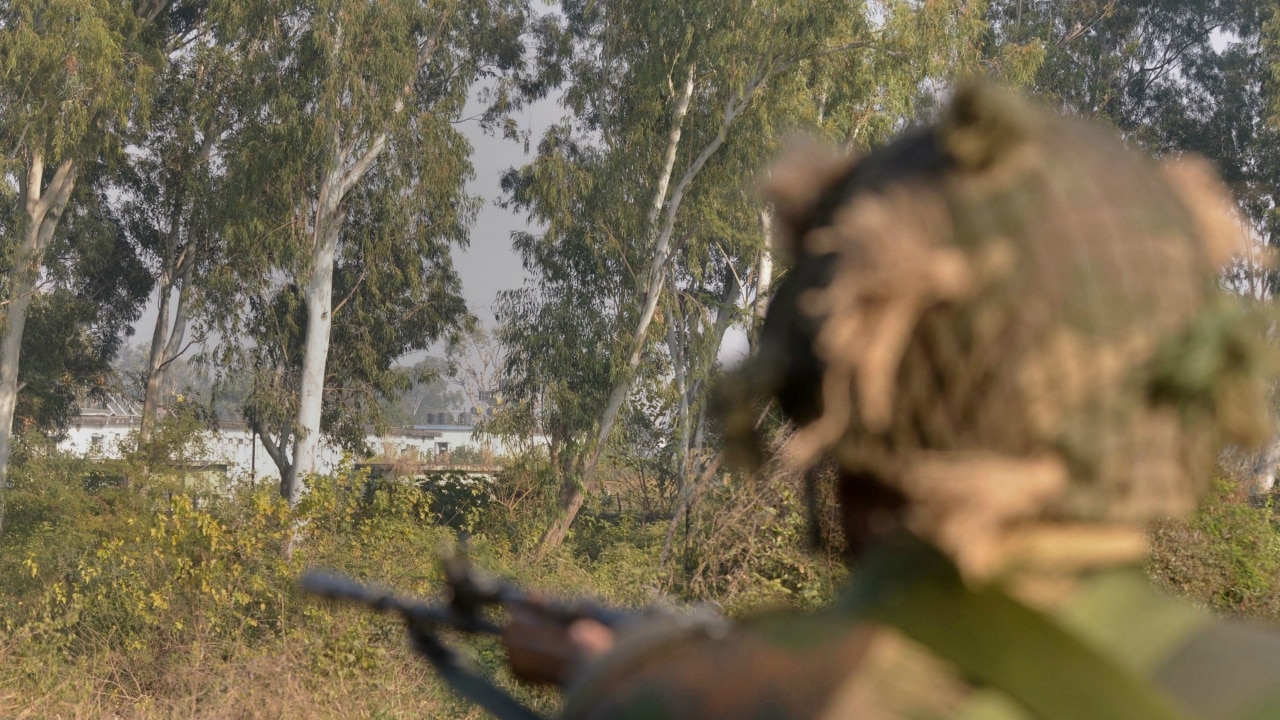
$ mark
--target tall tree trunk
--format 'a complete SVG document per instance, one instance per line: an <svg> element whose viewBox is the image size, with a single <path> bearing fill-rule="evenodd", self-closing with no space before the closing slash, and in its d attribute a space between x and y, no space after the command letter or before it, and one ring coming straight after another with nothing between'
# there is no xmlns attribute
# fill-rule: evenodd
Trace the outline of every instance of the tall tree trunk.
<svg viewBox="0 0 1280 720"><path fill-rule="evenodd" d="M695 86L696 64L690 63L681 93L676 99L676 104L673 110L672 124L668 134L668 140L663 159L663 164L657 180L650 208L646 218L646 232L652 234L656 228L664 205L673 173L679 147L683 133L683 122L688 112ZM643 281L638 289L645 290Z"/></svg>
<svg viewBox="0 0 1280 720"><path fill-rule="evenodd" d="M148 370L139 435L139 445L149 444L154 431L160 395L169 365L186 349L182 347L185 334L197 250L191 243L180 251L184 206L188 197L186 175L179 177L176 183L169 221L169 229L160 283L159 306L148 359ZM209 162L221 131L219 124L215 122L206 127L201 145L194 156L193 168ZM169 311L172 291L176 285L179 291L175 316L171 324Z"/></svg>
<svg viewBox="0 0 1280 720"><path fill-rule="evenodd" d="M562 482L560 499L561 515L549 528L540 540L538 548L535 553L535 561L539 561L551 550L560 546L566 537L571 526L572 520L580 510L585 500L585 490L580 480L573 473L565 476Z"/></svg>
<svg viewBox="0 0 1280 720"><path fill-rule="evenodd" d="M297 418L297 435L293 462L285 479L284 496L293 507L301 498L302 487L298 476L317 472L320 435L320 425L325 375L332 325L332 294L333 272L338 237L342 220L341 213L335 208L325 210L317 224L317 240L313 256L312 269L305 296L307 319L299 390L300 394Z"/></svg>
<svg viewBox="0 0 1280 720"><path fill-rule="evenodd" d="M576 470L581 466L580 454L562 448L552 453L552 464L558 467L561 478L560 496L559 500L561 515L544 533L536 547L534 559L538 562L545 557L546 553L562 544L571 526L571 522L561 522L562 518L575 516L585 502L585 491Z"/></svg>
<svg viewBox="0 0 1280 720"><path fill-rule="evenodd" d="M183 345L189 313L194 263L184 256L175 269L183 274L176 284L178 294L174 317L170 320L171 293L175 286L174 282L167 278L162 282L157 319L149 355L148 372L139 437L140 444L144 445L150 442L156 422L160 397L168 370L172 364L186 349Z"/></svg>
<svg viewBox="0 0 1280 720"><path fill-rule="evenodd" d="M772 221L772 212L767 208L760 211L760 221L764 238L764 242L757 256L756 279L756 293L753 303L751 321L748 334L749 346L754 352L760 328L764 320L768 306L772 281L773 268Z"/></svg>
<svg viewBox="0 0 1280 720"><path fill-rule="evenodd" d="M559 547L584 501L583 481L592 477L604 442L610 433L618 411L630 388L630 370L626 379L613 388L601 417L596 446L586 457L580 471L562 478L560 514L539 540L536 556L541 559L547 549ZM695 84L696 64L690 63L684 84L676 101L661 170L655 184L654 196L647 215L647 232L653 234L666 201L668 189L673 172L683 131L683 124L691 102ZM649 306L647 293L645 310L642 314L637 333L642 342L654 310ZM663 266L656 267L651 262L649 276L637 279L641 284L639 290L649 292L655 270L662 276ZM638 364L641 349L638 345L629 360L629 369ZM656 296L652 305L656 307Z"/></svg>
<svg viewBox="0 0 1280 720"><path fill-rule="evenodd" d="M162 368L164 360L164 349L168 344L170 305L173 284L170 276L166 273L162 275L159 291L157 312L148 360L148 367L138 439L139 448L147 446L151 441L157 414L160 394L164 378Z"/></svg>
<svg viewBox="0 0 1280 720"><path fill-rule="evenodd" d="M669 317L666 327L667 341L673 367L675 385L678 399L676 435L679 445L677 457L677 477L680 489L684 488L689 470L689 457L691 442L690 410L691 406L688 377L688 330L686 319L681 311L678 298L673 298L669 304L668 313Z"/></svg>
<svg viewBox="0 0 1280 720"><path fill-rule="evenodd" d="M667 204L663 226L656 232L653 253L650 260L645 298L631 341L632 350L621 377L614 387L602 414L597 439L584 470L584 482L590 483L605 443L610 434L618 413L630 390L645 347L645 339L665 285L666 266L670 256L672 236L677 216L686 192L705 164L724 142L730 127L745 108L762 80L758 80L745 90L741 98L735 97L726 107L719 132L703 149L678 182Z"/></svg>
<svg viewBox="0 0 1280 720"><path fill-rule="evenodd" d="M677 504L669 523L659 561L660 568L665 568L669 559L675 533L681 517L687 517L696 487L694 478L702 478L706 473L705 458L700 455L695 459L693 453L701 449L705 432L706 401L700 402L697 423L691 423L690 411L693 401L702 391L709 379L709 374L732 319L740 290L739 277L731 264L726 264L724 286L711 326L710 357L701 357L696 360L702 364L701 368L690 367L688 374L701 375L692 383L677 382L683 393L680 410L683 424L680 434L682 462L681 486ZM685 352L681 356L689 358L689 353Z"/></svg>
<svg viewBox="0 0 1280 720"><path fill-rule="evenodd" d="M689 464L691 446L689 385L687 381L687 358L689 354L686 347L687 331L682 314L678 311L678 298L671 303L671 317L667 325L667 339L674 369L674 378L679 401L677 415L677 440L679 444L677 459L677 497L660 557L660 567L665 567L678 521L685 511L687 498L690 491Z"/></svg>
<svg viewBox="0 0 1280 720"><path fill-rule="evenodd" d="M644 349L647 334L665 285L666 271L671 249L671 240L679 210L690 185L708 161L724 143L730 128L749 104L768 76L768 72L762 72L742 90L731 97L724 108L719 131L691 163L675 186L666 204L661 227L650 229L653 249L648 267L644 301L630 341L631 352L614 385L599 419L597 437L584 462L580 476L584 487L593 485L598 463L621 408L631 390ZM573 502L562 505L561 514L540 540L538 555L542 556L544 547L554 547L564 538L582 502L578 500L575 507ZM673 155L672 144L678 146L681 134L679 130L688 108L688 100L682 97L677 105L665 158ZM665 183L660 182L657 187L665 189Z"/></svg>
<svg viewBox="0 0 1280 720"><path fill-rule="evenodd" d="M299 404L293 428L282 429L280 441L273 456L281 470L281 494L293 508L301 498L304 490L300 477L317 471L325 377L333 319L332 285L337 246L346 217L345 199L353 187L360 182L387 147L390 135L385 131L370 136L356 132L344 143L341 124L334 118L326 118L331 125L328 165L314 200L315 214L312 229L312 263L305 298L307 317L299 391ZM407 100L415 90L415 80L437 47L441 36L437 35L420 46L416 66L393 103L396 115L404 111ZM345 26L339 23L332 50L336 56ZM290 429L295 442L291 461L288 456L289 433ZM363 152L359 152L360 139L368 141Z"/></svg>
<svg viewBox="0 0 1280 720"><path fill-rule="evenodd" d="M3 528L5 491L10 487L8 469L12 446L13 421L18 391L19 362L26 317L43 262L44 253L69 200L76 181L76 166L70 159L60 164L48 186L42 193L44 163L42 153L33 152L28 159L27 173L20 178L19 199L22 203L22 239L15 255L10 277L4 327L0 334L0 532Z"/></svg>
<svg viewBox="0 0 1280 720"><path fill-rule="evenodd" d="M18 387L19 357L27 310L31 300L34 282L23 281L16 272L11 281L9 302L6 308L6 323L4 331L0 338L0 533L3 529L5 494L9 488L8 468L11 451L13 423Z"/></svg>
<svg viewBox="0 0 1280 720"><path fill-rule="evenodd" d="M304 342L297 420L294 426L295 443L292 461L282 464L282 494L292 507L300 500L303 490L299 477L317 471L321 433L320 425L325 377L333 317L332 285L337 246L346 217L344 201L348 193L364 176L386 148L388 136L385 132L372 138L362 155L348 165L355 152L355 144L345 148L336 128L332 141L333 153L329 170L318 192L316 216L313 231L312 267L305 298L308 319ZM279 448L282 458L287 454L286 443L282 442ZM396 102L397 112L404 106L402 99Z"/></svg>
<svg viewBox="0 0 1280 720"><path fill-rule="evenodd" d="M291 439L291 424L287 423L282 426L276 434L272 433L262 421L254 420L251 424L258 441L261 442L268 455L276 466L281 476L280 491L282 497L288 497L288 489L286 485L286 479L291 477L291 463L285 451Z"/></svg>

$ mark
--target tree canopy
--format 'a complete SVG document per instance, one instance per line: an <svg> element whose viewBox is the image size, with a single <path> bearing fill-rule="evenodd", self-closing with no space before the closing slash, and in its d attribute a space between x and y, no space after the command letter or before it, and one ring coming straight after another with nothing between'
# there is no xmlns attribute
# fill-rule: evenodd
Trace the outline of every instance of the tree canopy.
<svg viewBox="0 0 1280 720"><path fill-rule="evenodd" d="M108 367L149 293L158 307L143 374L143 440L175 387L165 374L188 361L207 369L221 390L264 438L290 502L299 500L322 440L362 454L366 429L476 402L448 395L438 379L457 364L407 366L405 359L471 337L479 323L465 305L450 253L466 246L482 201L468 192L473 146L459 129L468 106L488 133L525 138L527 153L501 177L501 203L530 222L510 239L529 280L500 294L482 390L505 398L487 430L514 436L545 432L558 476L560 511L542 542L549 549L565 536L579 507L602 488L600 475L643 459L670 479L677 499L708 469L718 443L708 404L727 337L751 337L775 279L788 269L771 245L771 211L754 190L771 157L796 133L860 153L929 118L961 76L987 74L1115 127L1128 141L1160 155L1197 151L1219 164L1259 245L1277 245L1280 157L1269 150L1279 138L1280 20L1273 0L1107 0L768 1L563 0L540 14L524 0L324 0L119 3L13 0L0 3L0 192L5 325L0 338L0 427L57 431L75 409L75 397L111 386ZM537 139L520 126L516 110L550 97L561 114ZM1280 272L1255 276L1255 294L1273 298ZM0 430L0 478L8 440Z"/></svg>

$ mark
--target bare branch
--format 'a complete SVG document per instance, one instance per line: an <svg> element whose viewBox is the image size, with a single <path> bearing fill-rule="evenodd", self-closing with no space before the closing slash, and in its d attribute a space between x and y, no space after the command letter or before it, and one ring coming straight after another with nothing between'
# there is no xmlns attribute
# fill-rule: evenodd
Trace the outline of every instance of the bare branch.
<svg viewBox="0 0 1280 720"><path fill-rule="evenodd" d="M193 339L180 349L178 347L186 333L186 329L194 264L188 264L185 269L181 281L175 319L164 349L164 359L160 367L166 367L184 353L197 340ZM168 318L162 318L166 323Z"/></svg>
<svg viewBox="0 0 1280 720"><path fill-rule="evenodd" d="M286 459L279 445L275 443L261 421L255 418L252 422L253 428L256 432L259 439L268 454L278 467L284 469L287 465ZM282 431L282 441L284 439Z"/></svg>
<svg viewBox="0 0 1280 720"><path fill-rule="evenodd" d="M344 198L349 191L366 173L377 158L385 149L389 134L385 131L376 136L364 153L354 164L343 173L338 186L338 198Z"/></svg>
<svg viewBox="0 0 1280 720"><path fill-rule="evenodd" d="M363 268L360 273L355 283L352 288L338 305L334 307L331 312L331 316L336 317L338 313L352 298L367 276L367 268Z"/></svg>

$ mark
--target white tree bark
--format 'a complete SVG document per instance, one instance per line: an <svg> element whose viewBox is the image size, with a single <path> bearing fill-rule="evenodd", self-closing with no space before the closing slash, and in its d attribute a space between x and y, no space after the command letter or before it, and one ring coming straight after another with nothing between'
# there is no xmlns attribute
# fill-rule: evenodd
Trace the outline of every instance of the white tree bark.
<svg viewBox="0 0 1280 720"><path fill-rule="evenodd" d="M364 153L348 166L352 153L345 150L335 134L332 164L319 191L313 228L312 265L305 296L307 319L299 393L299 403L294 432L296 437L292 461L282 467L282 494L292 507L301 499L304 488L301 478L316 471L321 435L320 425L325 377L333 317L333 272L337 248L346 214L344 201L348 193L365 175L385 149L388 138L385 132L372 139ZM286 458L284 447L280 447L280 456Z"/></svg>
<svg viewBox="0 0 1280 720"><path fill-rule="evenodd" d="M667 144L663 159L663 164L656 184L652 202L646 218L645 231L652 233L655 229L667 196L669 186L672 176L679 146L683 132L683 123L690 105L695 84L695 75L696 65L691 63L688 69L685 83L673 109L672 125L669 131Z"/></svg>
<svg viewBox="0 0 1280 720"><path fill-rule="evenodd" d="M677 389L681 392L680 415L682 425L679 433L681 448L680 492L675 509L669 522L659 561L659 568L665 568L670 557L674 536L681 518L687 516L695 493L698 480L705 472L705 458L700 452L695 458L694 453L702 449L706 415L706 402L700 407L697 420L693 422L690 413L692 400L700 395L708 378L709 367L703 367L700 377L691 382L687 381L688 371L680 372L677 377ZM711 326L711 347L718 351L733 317L740 290L739 276L730 263L726 268L724 286ZM679 355L680 362L689 363L687 350L677 352L674 348L676 338L669 333L668 343L673 343L673 355ZM688 365L692 372L694 366Z"/></svg>
<svg viewBox="0 0 1280 720"><path fill-rule="evenodd" d="M3 492L9 488L8 468L12 445L13 422L18 391L19 360L27 312L33 296L46 250L76 183L77 169L73 161L67 160L60 164L47 188L41 191L45 167L42 153L33 151L28 160L27 174L20 178L19 199L22 204L23 228L10 276L4 328L0 333L0 531L3 527Z"/></svg>
<svg viewBox="0 0 1280 720"><path fill-rule="evenodd" d="M596 445L587 456L581 477L567 475L562 479L561 498L561 515L545 532L539 542L537 556L541 557L545 549L560 545L584 500L584 490L582 483L590 480L598 461L603 444L610 432L622 403L630 389L631 372L627 371L625 381L615 386L603 411ZM667 194L683 132L683 123L690 105L695 85L696 64L690 63L685 82L673 108L672 121L663 158L663 165L655 184L654 197L647 215L646 230L652 237L667 198ZM639 289L646 292L646 303L637 333L642 342L657 303L656 296L649 302L655 272L660 286L666 262L665 253L669 240L669 231L666 238L657 237L654 258L644 279L637 278L642 284ZM629 360L628 368L634 368L638 363L642 347L637 346Z"/></svg>
<svg viewBox="0 0 1280 720"><path fill-rule="evenodd" d="M686 329L682 318L678 316L677 300L673 300L670 312L672 318L667 324L667 341L673 366L676 389L679 398L676 433L680 447L677 456L677 479L679 483L677 498L660 556L659 566L665 568L677 525L686 508L686 500L690 491L689 464L691 448L690 403L687 373Z"/></svg>
<svg viewBox="0 0 1280 720"><path fill-rule="evenodd" d="M317 213L316 242L312 258L312 268L305 296L307 319L299 393L299 402L296 425L297 431L293 461L285 478L285 498L293 507L301 499L302 487L298 476L316 472L320 437L320 422L323 399L324 380L332 326L332 291L333 269L341 222L341 218L337 208L326 208Z"/></svg>
<svg viewBox="0 0 1280 720"><path fill-rule="evenodd" d="M677 216L686 192L705 164L723 143L732 124L746 107L751 97L759 86L758 82L749 87L740 99L735 97L726 108L720 130L697 157L677 183L668 202L663 223L654 236L653 250L648 269L644 303L631 340L631 352L621 378L614 386L601 417L597 439L584 470L584 479L589 481L594 473L601 453L621 407L631 389L635 370L639 365L645 345L644 341L664 288L667 264L670 258L671 242Z"/></svg>
<svg viewBox="0 0 1280 720"><path fill-rule="evenodd" d="M764 237L764 243L757 256L755 296L753 302L751 324L749 335L749 342L753 350L760 325L762 324L766 314L770 298L773 270L772 221L772 211L767 208L760 211L760 220Z"/></svg>
<svg viewBox="0 0 1280 720"><path fill-rule="evenodd" d="M168 368L187 348L183 343L185 336L192 291L193 276L198 249L190 244L180 250L184 205L189 196L184 178L179 179L175 197L169 220L169 232L159 284L158 311L148 359L148 373L144 394L143 411L139 431L139 444L144 445L150 441L154 430L161 391ZM207 164L221 135L218 124L212 123L205 130L203 142L194 157L196 166ZM170 306L175 286L178 290L175 316L170 321Z"/></svg>
<svg viewBox="0 0 1280 720"><path fill-rule="evenodd" d="M148 361L148 367L138 439L139 448L147 445L151 440L156 419L163 380L164 351L168 343L170 324L170 305L173 286L173 281L168 273L162 273L159 286L157 316L154 326Z"/></svg>
<svg viewBox="0 0 1280 720"><path fill-rule="evenodd" d="M173 271L162 273L159 291L158 310L148 360L148 372L144 395L143 408L139 431L139 444L144 445L150 442L154 431L163 384L169 367L186 349L182 344L186 334L186 328L191 298L191 288L194 265L189 255L184 254L170 265ZM178 291L174 318L170 318L172 294L175 287Z"/></svg>
<svg viewBox="0 0 1280 720"><path fill-rule="evenodd" d="M593 484L596 468L621 408L630 392L645 346L645 339L663 290L676 220L686 192L707 162L720 148L733 124L748 106L771 72L767 70L759 75L741 91L731 96L724 109L719 130L688 167L665 202L662 227L649 230L653 249L647 269L644 302L630 341L631 352L619 378L612 389L600 417L596 439L584 462L582 472L573 489L564 488L561 516L548 528L540 540L536 558L542 557L548 549L560 545L582 503L585 488ZM673 127L682 124L689 102L681 98L673 113ZM664 158L673 156L672 142L678 145L681 134L672 130ZM660 177L658 187L666 187ZM691 94L693 86L686 85Z"/></svg>
<svg viewBox="0 0 1280 720"><path fill-rule="evenodd" d="M296 420L291 428L281 428L279 440L269 452L281 471L281 493L293 507L306 491L300 477L316 472L321 433L320 426L325 376L334 309L332 293L333 269L342 226L346 218L345 199L353 187L360 182L386 149L390 138L387 131L365 136L367 143L363 152L357 155L361 136L356 134L344 145L340 128L334 127L329 166L317 194L312 227L312 266L305 297L308 321L305 335ZM437 49L450 15L444 14L435 33L420 44L414 73L406 81L394 103L394 114L404 113L418 74ZM343 25L339 24L332 51L336 56L342 44ZM294 437L294 453L288 456L289 437Z"/></svg>
<svg viewBox="0 0 1280 720"><path fill-rule="evenodd" d="M678 299L672 299L668 312L671 317L666 325L666 338L673 368L675 385L678 399L676 435L680 446L677 456L677 476L682 488L687 479L689 468L689 455L691 447L690 399L688 378L687 343L687 326L678 305Z"/></svg>

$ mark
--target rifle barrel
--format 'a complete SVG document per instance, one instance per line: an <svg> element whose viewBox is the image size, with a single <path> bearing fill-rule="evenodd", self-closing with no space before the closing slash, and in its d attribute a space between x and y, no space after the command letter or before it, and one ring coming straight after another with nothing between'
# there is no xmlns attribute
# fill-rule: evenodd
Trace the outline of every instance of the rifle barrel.
<svg viewBox="0 0 1280 720"><path fill-rule="evenodd" d="M310 570L303 574L300 584L304 591L322 597L359 604L380 611L398 615L412 625L425 629L437 627L446 627L468 632L491 634L501 634L501 628L488 621L473 615L463 615L450 608L430 605L400 598L389 592L364 585L346 576L326 571Z"/></svg>

